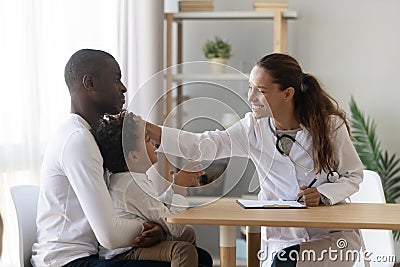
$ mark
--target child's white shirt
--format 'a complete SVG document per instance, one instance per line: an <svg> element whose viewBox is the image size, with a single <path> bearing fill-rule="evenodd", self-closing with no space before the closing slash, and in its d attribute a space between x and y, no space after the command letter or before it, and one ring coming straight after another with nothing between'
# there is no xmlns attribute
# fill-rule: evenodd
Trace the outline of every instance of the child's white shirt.
<svg viewBox="0 0 400 267"><path fill-rule="evenodd" d="M159 223L169 236L180 236L183 232L185 225L177 224L171 224L166 222L166 217L177 212L187 209L189 205L188 200L183 196L173 192L172 184L160 197L152 182L145 173L124 172L121 173L111 174L109 182L109 191L112 198L117 216L127 219L132 219ZM100 256L108 259L113 257L130 249L131 248L124 248L112 250L100 248Z"/></svg>

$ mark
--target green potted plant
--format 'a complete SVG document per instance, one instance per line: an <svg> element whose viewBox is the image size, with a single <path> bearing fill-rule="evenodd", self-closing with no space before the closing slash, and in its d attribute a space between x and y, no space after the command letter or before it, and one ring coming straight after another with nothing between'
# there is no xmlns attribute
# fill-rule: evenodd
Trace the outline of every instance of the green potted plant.
<svg viewBox="0 0 400 267"><path fill-rule="evenodd" d="M382 149L378 140L376 130L376 123L362 112L361 112L352 96L350 103L351 117L351 133L354 139L353 143L364 166L364 168L377 172L380 176L387 204L388 203L394 203L400 196L400 160L395 154L391 154L386 150ZM400 231L395 230L393 233L395 241L400 241Z"/></svg>
<svg viewBox="0 0 400 267"><path fill-rule="evenodd" d="M224 72L227 61L231 56L231 45L227 42L223 40L220 37L216 36L214 40L209 40L204 44L203 49L204 56L212 62L211 67L213 71L219 73Z"/></svg>

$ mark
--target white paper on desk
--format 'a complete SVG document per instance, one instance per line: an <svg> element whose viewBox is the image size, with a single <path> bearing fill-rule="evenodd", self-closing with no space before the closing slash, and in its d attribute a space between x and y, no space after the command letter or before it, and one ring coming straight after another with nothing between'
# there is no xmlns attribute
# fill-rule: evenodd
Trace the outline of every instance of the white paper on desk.
<svg viewBox="0 0 400 267"><path fill-rule="evenodd" d="M254 209L281 208L306 208L306 205L298 202L296 201L284 201L280 200L276 201L256 200L237 199L236 202L244 208L247 209Z"/></svg>

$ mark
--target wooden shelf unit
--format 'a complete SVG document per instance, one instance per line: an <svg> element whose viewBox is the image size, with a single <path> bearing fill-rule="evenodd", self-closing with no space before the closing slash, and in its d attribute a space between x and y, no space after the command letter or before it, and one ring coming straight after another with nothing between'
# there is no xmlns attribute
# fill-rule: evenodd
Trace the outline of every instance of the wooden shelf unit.
<svg viewBox="0 0 400 267"><path fill-rule="evenodd" d="M167 35L166 46L166 65L167 71L166 78L167 82L166 85L167 89L166 100L166 116L172 111L172 91L171 93L172 83L175 81L183 80L187 78L191 79L196 76L214 80L244 80L240 75L226 74L221 74L217 75L213 74L185 74L179 73L174 75L171 68L173 60L173 49L172 45L173 41L173 22L177 23L177 31L176 35L177 41L177 64L183 63L182 54L183 37L182 34L183 21L188 20L273 20L273 42L274 52L287 53L287 21L290 19L297 19L297 12L288 10L283 11L279 10L274 11L232 11L210 12L189 12L167 13L165 14L166 20ZM177 87L177 99L178 105L182 97L182 87Z"/></svg>
<svg viewBox="0 0 400 267"><path fill-rule="evenodd" d="M183 46L183 27L184 21L198 21L245 20L262 20L273 21L273 48L275 52L287 53L287 38L288 20L293 20L297 18L297 12L288 10L268 10L264 11L232 11L210 12L189 12L165 13L166 25L166 77L166 112L165 117L169 118L173 105L172 93L173 83L190 80L208 80L241 81L248 80L248 74L226 73L222 74L202 73L191 74L181 73L181 66L178 66L178 74L172 73L172 65L174 53L173 48L173 38L177 38L177 52L176 50L177 65L183 62L182 50ZM182 87L178 85L176 89L177 105L181 103L183 98ZM177 23L177 29L175 37L173 31L173 23ZM166 126L171 126L171 122L168 118L165 122ZM166 173L168 173L170 166L167 161L166 168ZM180 119L178 118L177 124L180 125Z"/></svg>
<svg viewBox="0 0 400 267"><path fill-rule="evenodd" d="M176 82L185 81L204 81L202 80L211 81L247 81L249 78L249 73L223 73L219 74L211 73L193 73L187 74L179 73L177 74L173 74L172 76L172 80Z"/></svg>

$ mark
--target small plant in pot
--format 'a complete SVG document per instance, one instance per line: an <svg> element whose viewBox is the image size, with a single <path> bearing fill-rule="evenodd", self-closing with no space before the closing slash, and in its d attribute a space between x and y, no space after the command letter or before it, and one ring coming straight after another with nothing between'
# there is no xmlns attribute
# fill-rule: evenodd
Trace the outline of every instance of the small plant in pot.
<svg viewBox="0 0 400 267"><path fill-rule="evenodd" d="M227 42L221 39L220 37L216 36L214 40L209 40L204 44L203 49L204 56L209 59L212 63L211 68L213 72L220 73L224 72L227 61L231 56L231 45Z"/></svg>

